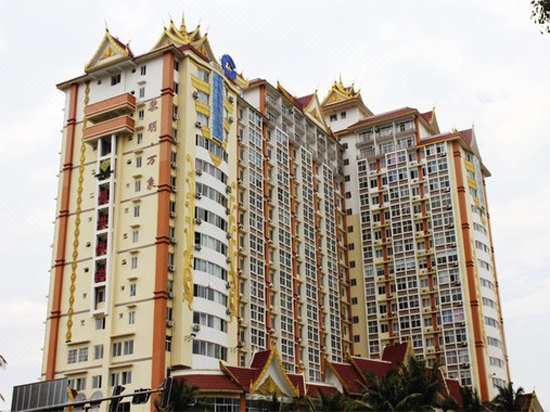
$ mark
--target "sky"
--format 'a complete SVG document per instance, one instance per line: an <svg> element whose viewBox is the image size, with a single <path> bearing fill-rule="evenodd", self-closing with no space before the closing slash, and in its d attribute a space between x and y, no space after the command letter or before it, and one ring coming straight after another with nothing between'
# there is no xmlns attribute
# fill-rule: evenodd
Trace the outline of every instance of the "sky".
<svg viewBox="0 0 550 412"><path fill-rule="evenodd" d="M345 84L354 82L368 107L376 114L408 105L424 112L435 107L441 130L470 128L474 124L482 159L491 172L487 188L512 381L529 391L535 389L545 409L550 410L550 362L547 347L550 337L550 137L550 120L550 34L544 36L530 18L530 0L385 0L220 1L202 0L190 1L96 0L92 3L78 0L30 1L0 0L0 164L5 165L0 181L4 191L0 201L0 352L8 362L6 370L0 370L0 391L8 401L0 404L0 411L10 407L12 386L37 380L40 375L53 234L64 99L54 84L80 75L102 39L105 26L138 55L151 49L171 16L178 24L183 11L190 30L200 21L202 30L208 30L210 42L217 57L228 52L245 78L263 77L274 84L278 81L298 97L316 90L323 99L333 81L341 77Z"/></svg>

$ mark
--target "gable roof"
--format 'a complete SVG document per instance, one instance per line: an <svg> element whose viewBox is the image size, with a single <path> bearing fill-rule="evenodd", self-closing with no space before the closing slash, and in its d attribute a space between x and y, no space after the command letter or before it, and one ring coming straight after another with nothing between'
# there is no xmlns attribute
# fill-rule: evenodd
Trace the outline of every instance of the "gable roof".
<svg viewBox="0 0 550 412"><path fill-rule="evenodd" d="M462 396L460 389L460 384L458 380L454 379L445 379L446 386L448 390L449 395L453 397L457 403L457 404L462 405L463 401Z"/></svg>
<svg viewBox="0 0 550 412"><path fill-rule="evenodd" d="M340 382L345 391L346 392L351 395L358 395L363 392L367 382L365 377L360 373L357 370L353 365L349 363L327 362L327 366L334 374Z"/></svg>
<svg viewBox="0 0 550 412"><path fill-rule="evenodd" d="M265 350L263 351L259 351L255 353L253 359L252 358L251 368L255 368L262 369L265 365L266 363L269 359L271 354L271 350Z"/></svg>
<svg viewBox="0 0 550 412"><path fill-rule="evenodd" d="M298 98L294 99L296 100L296 104L302 108L302 109L306 107L307 107L314 95L315 94L311 94Z"/></svg>
<svg viewBox="0 0 550 412"><path fill-rule="evenodd" d="M184 16L182 16L180 27L176 27L175 23L171 19L168 27L164 27L161 35L151 50L161 49L167 46L172 45L182 50L193 50L206 61L216 61L215 57L208 40L208 32L201 36L200 24L192 31L188 31L185 23Z"/></svg>
<svg viewBox="0 0 550 412"><path fill-rule="evenodd" d="M335 395L340 393L334 386L325 384L316 383L307 384L307 391L306 396L314 398L319 397L321 394L325 396Z"/></svg>
<svg viewBox="0 0 550 412"><path fill-rule="evenodd" d="M386 361L391 363L394 367L402 365L406 358L409 352L410 340L402 344L389 345L384 348L382 356L382 360Z"/></svg>
<svg viewBox="0 0 550 412"><path fill-rule="evenodd" d="M324 118L319 100L316 93L298 98L295 97L281 85L281 83L277 81L277 89L281 94L285 98L298 109L304 113L312 122L316 123L318 127L322 128L329 136L332 136L331 131Z"/></svg>
<svg viewBox="0 0 550 412"><path fill-rule="evenodd" d="M229 377L224 374L215 374L199 373L197 374L189 374L181 376L176 375L174 379L183 379L187 385L196 386L199 390L204 391L237 392L242 392L242 388L232 381Z"/></svg>
<svg viewBox="0 0 550 412"><path fill-rule="evenodd" d="M306 390L306 386L310 385L306 385L305 378L303 374L295 374L287 373L288 376L291 381L298 390L299 394L299 396L303 396L305 394Z"/></svg>
<svg viewBox="0 0 550 412"><path fill-rule="evenodd" d="M351 364L355 367L357 371L361 373L368 372L372 373L377 376L382 376L395 367L391 362L384 360L378 360L368 359L357 357L350 357L349 360Z"/></svg>
<svg viewBox="0 0 550 412"><path fill-rule="evenodd" d="M236 367L224 365L220 363L222 370L228 374L232 381L245 391L249 393L251 383L255 381L259 374L259 369L253 368Z"/></svg>
<svg viewBox="0 0 550 412"><path fill-rule="evenodd" d="M106 26L104 36L99 45L96 51L90 60L86 65L84 71L88 73L114 63L125 60L133 60L134 56L127 44L126 45L111 35L108 28Z"/></svg>
<svg viewBox="0 0 550 412"><path fill-rule="evenodd" d="M337 109L341 107L353 105L357 106L359 110L368 116L372 116L374 114L365 105L363 101L359 90L355 91L354 84L350 86L344 86L340 75L339 81L335 81L327 94L320 104L324 112Z"/></svg>

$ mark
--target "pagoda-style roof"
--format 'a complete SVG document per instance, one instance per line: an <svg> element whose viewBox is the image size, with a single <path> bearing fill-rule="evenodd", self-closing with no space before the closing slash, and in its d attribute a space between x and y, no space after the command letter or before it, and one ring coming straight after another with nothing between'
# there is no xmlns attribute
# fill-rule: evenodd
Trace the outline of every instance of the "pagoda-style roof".
<svg viewBox="0 0 550 412"><path fill-rule="evenodd" d="M414 352L412 348L412 344L410 338L408 341L403 343L385 346L383 350L382 359L383 360L391 363L394 367L402 365L406 361L409 356L414 356Z"/></svg>
<svg viewBox="0 0 550 412"><path fill-rule="evenodd" d="M365 116L374 116L371 110L367 108L363 101L359 90L356 91L353 83L349 86L344 86L341 76L338 81L334 81L327 95L320 104L324 113L326 113L344 108L350 106L356 106Z"/></svg>
<svg viewBox="0 0 550 412"><path fill-rule="evenodd" d="M85 67L85 72L88 73L102 68L108 65L111 65L126 60L133 60L134 56L128 45L123 43L115 37L112 36L108 28L106 26L104 36L92 58L90 60Z"/></svg>
<svg viewBox="0 0 550 412"><path fill-rule="evenodd" d="M170 45L172 45L182 50L192 48L208 61L216 61L215 57L208 40L208 33L201 35L200 24L198 24L194 30L188 32L185 22L184 15L182 17L179 29L171 19L168 27L165 26L160 37L154 45L152 50L160 49Z"/></svg>

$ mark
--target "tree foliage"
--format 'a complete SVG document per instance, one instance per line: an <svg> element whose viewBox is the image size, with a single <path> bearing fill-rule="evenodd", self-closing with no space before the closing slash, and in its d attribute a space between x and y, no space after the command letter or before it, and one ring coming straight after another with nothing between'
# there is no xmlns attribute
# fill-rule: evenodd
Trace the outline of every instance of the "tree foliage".
<svg viewBox="0 0 550 412"><path fill-rule="evenodd" d="M499 388L499 393L491 402L492 409L496 411L521 411L520 398L524 394L524 390L521 386L516 390L514 390L512 381L506 386Z"/></svg>
<svg viewBox="0 0 550 412"><path fill-rule="evenodd" d="M367 410L404 411L408 410L423 411L429 411L442 407L445 400L441 397L440 392L442 385L439 366L427 369L424 361L411 357L400 368L391 370L381 377L369 373L365 373L368 383L362 395L359 399L352 401L352 410Z"/></svg>
<svg viewBox="0 0 550 412"><path fill-rule="evenodd" d="M550 33L550 0L531 0L532 10L531 17L535 23L541 26L541 32L543 33L545 32Z"/></svg>
<svg viewBox="0 0 550 412"><path fill-rule="evenodd" d="M197 399L199 395L199 389L198 387L187 384L184 379L177 379L173 381L170 397L168 401L168 405L164 409L160 407L160 403L157 399L154 405L156 412L186 411L189 411L200 407L199 403Z"/></svg>

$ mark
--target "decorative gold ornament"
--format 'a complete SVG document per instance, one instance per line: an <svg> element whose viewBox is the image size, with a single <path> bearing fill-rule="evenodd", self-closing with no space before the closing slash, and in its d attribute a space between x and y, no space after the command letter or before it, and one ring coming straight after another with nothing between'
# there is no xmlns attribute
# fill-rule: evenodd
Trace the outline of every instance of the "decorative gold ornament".
<svg viewBox="0 0 550 412"><path fill-rule="evenodd" d="M279 387L274 381L271 376L268 376L264 381L255 391L255 393L265 395L273 395L273 394L280 397L283 396L287 396Z"/></svg>
<svg viewBox="0 0 550 412"><path fill-rule="evenodd" d="M184 252L184 265L183 274L184 298L188 303L188 308L192 310L193 294L193 260L194 238L194 229L195 207L194 203L195 181L194 179L195 175L193 160L189 153L186 157L189 169L185 181L188 187L188 190L185 196L185 206L186 212L184 233L186 241L186 244Z"/></svg>
<svg viewBox="0 0 550 412"><path fill-rule="evenodd" d="M83 136L85 136L83 132L87 124L87 120L85 116L82 125L81 141L79 165L78 183L76 204L75 221L73 248L71 267L70 285L69 290L69 305L67 321L66 341L69 342L72 340L72 332L74 307L76 284L76 276L78 253L82 205L82 198L84 175L84 170L86 147ZM89 82L86 83L85 92L84 105L86 106L89 102L89 95L90 93Z"/></svg>

